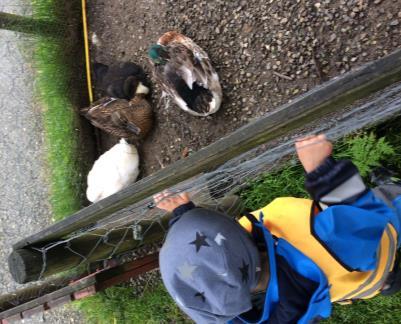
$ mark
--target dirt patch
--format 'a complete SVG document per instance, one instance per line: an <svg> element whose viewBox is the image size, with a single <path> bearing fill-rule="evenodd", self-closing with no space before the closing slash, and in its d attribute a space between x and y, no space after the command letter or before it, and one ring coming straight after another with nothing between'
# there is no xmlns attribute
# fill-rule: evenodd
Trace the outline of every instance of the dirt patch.
<svg viewBox="0 0 401 324"><path fill-rule="evenodd" d="M220 77L225 99L218 113L205 118L199 118L188 115L172 103L167 107L166 103L160 100L161 93L153 79L152 101L157 121L155 129L141 146L143 177L181 158L185 151L196 151L235 130L252 119L257 118L330 78L348 71L352 68L390 53L401 46L401 4L399 0L369 1L365 0L313 1L304 0L290 1L259 0L249 1L230 1L148 0L92 0L89 4L89 20L91 33L95 33L95 41L92 45L92 60L108 64L117 61L131 61L141 64L150 75L150 66L147 60L147 49L166 31L177 30L192 38L208 53ZM116 141L102 134L103 151Z"/></svg>

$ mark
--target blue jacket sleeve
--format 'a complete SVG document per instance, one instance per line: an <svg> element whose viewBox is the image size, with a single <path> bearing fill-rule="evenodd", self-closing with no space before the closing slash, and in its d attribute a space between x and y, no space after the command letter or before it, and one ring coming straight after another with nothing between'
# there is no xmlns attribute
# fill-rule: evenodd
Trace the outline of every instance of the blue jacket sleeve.
<svg viewBox="0 0 401 324"><path fill-rule="evenodd" d="M368 191L351 205L333 205L314 216L311 221L312 233L319 242L346 268L350 271L369 271L376 269L377 259L377 251L384 231L388 223L396 221L395 212L374 196L372 192Z"/></svg>
<svg viewBox="0 0 401 324"><path fill-rule="evenodd" d="M333 157L328 157L316 170L306 175L305 187L313 199L320 204L322 208L337 204L349 204L355 201L367 191L367 189L355 165L350 160L342 160L336 161Z"/></svg>
<svg viewBox="0 0 401 324"><path fill-rule="evenodd" d="M377 250L386 227L390 222L400 233L400 223L395 209L389 207L366 187L361 178L356 167L349 161L337 161L330 157L326 159L322 165L306 176L306 188L315 201L319 203L322 211L311 218L311 230L316 239L345 267L351 271L368 271L376 268Z"/></svg>

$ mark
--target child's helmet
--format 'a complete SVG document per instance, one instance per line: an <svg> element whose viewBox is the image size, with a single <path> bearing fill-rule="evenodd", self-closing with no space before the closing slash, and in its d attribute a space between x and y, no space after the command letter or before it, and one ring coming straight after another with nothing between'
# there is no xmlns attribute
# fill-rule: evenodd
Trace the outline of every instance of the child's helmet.
<svg viewBox="0 0 401 324"><path fill-rule="evenodd" d="M172 225L160 253L160 269L163 281L170 294L181 308L198 323L223 323L252 308L251 301L251 290L257 285L260 274L260 257L256 246L246 231L235 221L220 213L202 208L195 208L185 213Z"/></svg>

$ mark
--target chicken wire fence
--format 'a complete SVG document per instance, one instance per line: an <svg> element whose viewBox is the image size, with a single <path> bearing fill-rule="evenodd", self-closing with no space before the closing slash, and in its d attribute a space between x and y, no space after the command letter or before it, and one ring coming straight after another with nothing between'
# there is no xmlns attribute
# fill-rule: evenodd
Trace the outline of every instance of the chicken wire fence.
<svg viewBox="0 0 401 324"><path fill-rule="evenodd" d="M171 194L183 192L188 192L196 204L205 205L216 210L225 211L235 208L230 212L235 214L239 210L233 205L238 201L227 199L228 193L236 193L246 183L267 172L278 169L283 160L294 155L294 140L300 136L316 133L325 133L328 138L334 141L357 130L368 127L399 115L401 111L401 83L398 83L371 97L343 110L341 114L337 113L307 125L284 138L261 145L225 163L213 171L204 173L168 189ZM67 237L41 247L31 247L42 254L42 267L40 275L40 279L46 275L48 264L47 257L53 251L59 251L60 247L75 256L73 267L81 273L85 269L90 272L89 265L95 262L104 262L114 257L123 258L128 256L124 253L133 248L137 249L150 241L159 242L167 231L166 213L154 207L153 197L144 200L118 211L99 221L90 227L71 234ZM30 298L45 291L46 286L26 292ZM62 279L69 278L64 272L58 279L53 279L53 286L66 283ZM144 247L142 253L148 253L150 248ZM18 296L14 302L19 303L22 297ZM153 250L158 248L153 246ZM87 242L91 243L85 246Z"/></svg>

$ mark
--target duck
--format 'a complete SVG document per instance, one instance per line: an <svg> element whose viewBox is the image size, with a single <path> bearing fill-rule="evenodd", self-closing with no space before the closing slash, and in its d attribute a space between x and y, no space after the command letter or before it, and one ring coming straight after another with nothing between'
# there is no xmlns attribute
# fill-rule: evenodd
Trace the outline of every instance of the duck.
<svg viewBox="0 0 401 324"><path fill-rule="evenodd" d="M118 62L108 65L98 62L94 62L93 68L95 80L97 87L101 92L103 96L107 96L115 98L130 100L134 97L136 87L139 86L149 88L149 84L144 71L140 66L132 62Z"/></svg>
<svg viewBox="0 0 401 324"><path fill-rule="evenodd" d="M139 156L136 146L128 143L125 139L120 139L119 143L118 143L99 157L95 162L87 177L87 186L86 195L88 200L93 203L97 202L125 188L134 182L135 182L139 174Z"/></svg>
<svg viewBox="0 0 401 324"><path fill-rule="evenodd" d="M81 109L80 113L90 121L95 127L99 128L109 134L119 138L124 138L133 141L139 141L144 139L150 132L153 126L153 111L146 97L150 89L144 86L139 83L136 88L135 96L129 100L112 97L104 97L94 102L88 107Z"/></svg>
<svg viewBox="0 0 401 324"><path fill-rule="evenodd" d="M158 39L157 44L151 46L148 52L149 59L153 69L153 73L154 77L161 87L164 93L171 97L178 106L186 112L195 116L204 117L215 113L219 110L222 100L222 90L218 76L208 56L204 50L189 38L175 31L171 31L164 34Z"/></svg>

